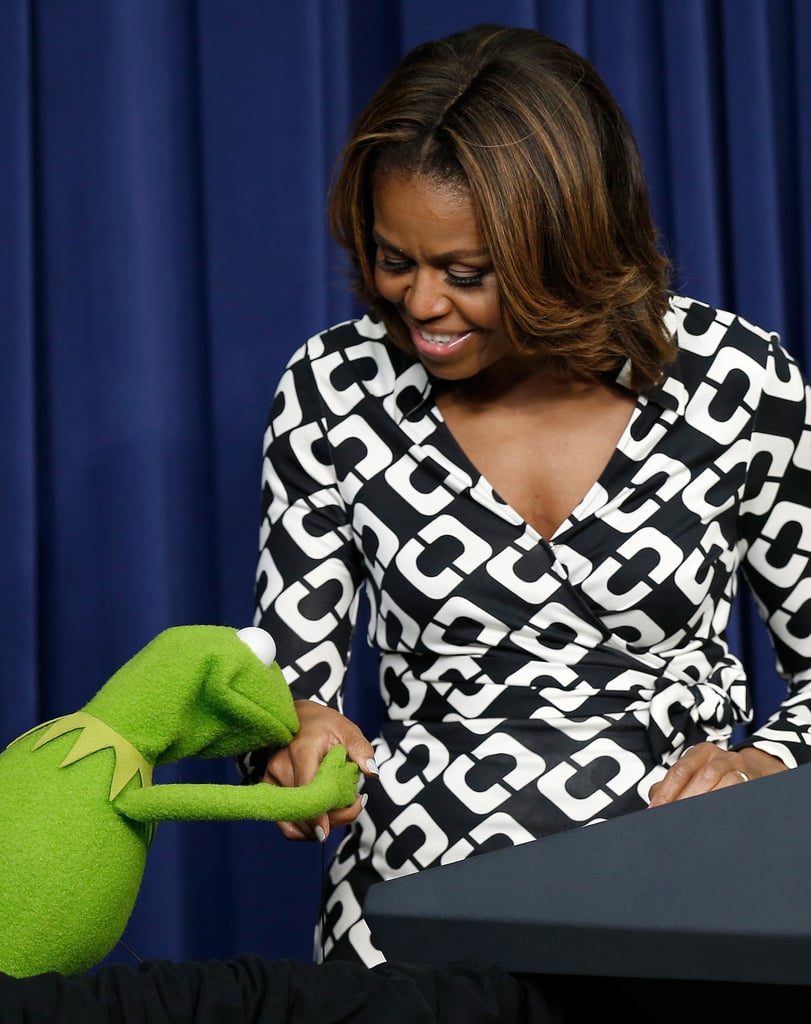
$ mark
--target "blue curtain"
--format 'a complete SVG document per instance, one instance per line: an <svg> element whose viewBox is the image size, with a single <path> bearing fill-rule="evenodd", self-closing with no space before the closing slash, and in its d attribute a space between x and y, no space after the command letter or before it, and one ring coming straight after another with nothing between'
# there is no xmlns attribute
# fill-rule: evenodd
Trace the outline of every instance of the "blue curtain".
<svg viewBox="0 0 811 1024"><path fill-rule="evenodd" d="M249 623L258 528L261 437L272 390L288 356L307 336L353 313L342 262L324 231L324 198L335 156L353 118L403 52L427 38L487 21L538 27L590 57L608 81L638 132L656 215L683 290L776 330L805 367L811 366L809 264L811 252L811 11L809 0L319 0L285 4L253 0L6 0L0 6L0 313L3 383L0 405L0 570L4 593L0 630L0 741L83 704L117 667L166 626L190 622ZM161 825L126 941L141 957L208 958L246 952L309 958L323 865L321 849L284 842L272 825ZM780 693L767 638L744 600L735 619L735 640L753 675L759 719ZM351 711L373 726L376 682L370 657L359 645L353 665ZM162 777L235 781L233 764L183 764Z"/></svg>

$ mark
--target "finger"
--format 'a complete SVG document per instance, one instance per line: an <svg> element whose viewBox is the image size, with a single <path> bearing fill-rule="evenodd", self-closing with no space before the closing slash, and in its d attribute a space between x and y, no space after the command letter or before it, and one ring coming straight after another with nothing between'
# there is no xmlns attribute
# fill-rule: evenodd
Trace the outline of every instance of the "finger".
<svg viewBox="0 0 811 1024"><path fill-rule="evenodd" d="M674 802L689 795L691 786L699 766L694 766L691 760L686 756L669 769L662 780L651 787L649 806L654 807Z"/></svg>
<svg viewBox="0 0 811 1024"><path fill-rule="evenodd" d="M283 835L285 839L292 841L312 841L316 838L313 829L309 822L283 822L281 821L276 823Z"/></svg>
<svg viewBox="0 0 811 1024"><path fill-rule="evenodd" d="M379 769L374 754L374 750L369 744L369 747L372 751L371 755L361 762L360 760L353 758L358 763L361 770L364 775L375 778L379 776Z"/></svg>
<svg viewBox="0 0 811 1024"><path fill-rule="evenodd" d="M727 752L708 742L702 742L688 749L676 763L670 767L662 780L651 786L649 806L659 806L702 793L714 788L723 772L718 758L728 757Z"/></svg>
<svg viewBox="0 0 811 1024"><path fill-rule="evenodd" d="M738 767L740 760L738 755L718 748L711 744L704 743L690 751L670 769L664 779L651 789L650 806L656 806L699 795L740 783L749 779L743 769Z"/></svg>
<svg viewBox="0 0 811 1024"><path fill-rule="evenodd" d="M316 841L322 844L326 842L330 832L330 821L328 813L324 813L308 822L312 830L312 838Z"/></svg>
<svg viewBox="0 0 811 1024"><path fill-rule="evenodd" d="M320 842L325 842L333 828L344 826L355 820L365 806L369 795L365 793L359 793L354 803L348 807L335 809L310 821L313 828L313 837Z"/></svg>
<svg viewBox="0 0 811 1024"><path fill-rule="evenodd" d="M353 743L344 743L347 753L347 759L357 764L362 774L371 778L376 778L379 774L379 768L375 759L373 746L364 740L363 742Z"/></svg>
<svg viewBox="0 0 811 1024"><path fill-rule="evenodd" d="M308 743L294 748L290 747L290 760L292 775L290 785L295 786L305 785L314 779L326 751L319 745L313 745Z"/></svg>
<svg viewBox="0 0 811 1024"><path fill-rule="evenodd" d="M347 758L357 764L363 774L369 777L375 777L379 775L379 769L376 762L374 748L358 728L353 735L349 735L342 741L347 752Z"/></svg>
<svg viewBox="0 0 811 1024"><path fill-rule="evenodd" d="M731 768L725 772L723 776L720 778L716 788L727 788L731 786L741 785L752 780L742 769Z"/></svg>
<svg viewBox="0 0 811 1024"><path fill-rule="evenodd" d="M367 802L368 794L363 793L359 795L356 801L348 807L331 811L328 816L331 828L347 825L356 819Z"/></svg>
<svg viewBox="0 0 811 1024"><path fill-rule="evenodd" d="M750 780L742 766L742 759L738 753L716 749L710 752L684 788L680 798L704 794Z"/></svg>
<svg viewBox="0 0 811 1024"><path fill-rule="evenodd" d="M288 748L282 748L268 759L264 775L264 781L279 786L289 786L293 784L294 772Z"/></svg>
<svg viewBox="0 0 811 1024"><path fill-rule="evenodd" d="M676 798L678 792L666 786L663 781L650 788L649 808L661 806L670 802Z"/></svg>
<svg viewBox="0 0 811 1024"><path fill-rule="evenodd" d="M690 778L686 769L683 765L681 771L677 774L672 767L663 779L651 787L650 794L649 807L661 806L676 801L683 795Z"/></svg>

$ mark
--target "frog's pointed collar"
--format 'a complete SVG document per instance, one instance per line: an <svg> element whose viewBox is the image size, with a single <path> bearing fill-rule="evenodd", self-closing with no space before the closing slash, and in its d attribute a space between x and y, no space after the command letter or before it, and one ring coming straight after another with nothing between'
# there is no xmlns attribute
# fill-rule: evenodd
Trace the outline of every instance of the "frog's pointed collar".
<svg viewBox="0 0 811 1024"><path fill-rule="evenodd" d="M85 712L79 711L44 724L48 727L33 747L32 751L69 732L79 730L79 736L59 767L64 767L103 749L112 748L115 755L115 764L109 797L113 801L136 774L140 776L142 787L149 787L152 783L153 767L131 743L101 720ZM31 733L25 733L17 742Z"/></svg>

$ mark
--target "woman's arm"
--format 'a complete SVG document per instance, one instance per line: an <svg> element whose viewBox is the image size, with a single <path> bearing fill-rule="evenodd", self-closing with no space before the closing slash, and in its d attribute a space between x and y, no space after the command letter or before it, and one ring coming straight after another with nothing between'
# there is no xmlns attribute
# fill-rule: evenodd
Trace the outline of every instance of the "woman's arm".
<svg viewBox="0 0 811 1024"><path fill-rule="evenodd" d="M788 694L772 715L748 737L727 751L711 743L700 743L689 749L651 789L651 807L779 772L811 760L811 633L805 622L807 601L811 598L811 393L796 364L773 336L763 389L757 404L747 479L739 516L739 531L743 572L776 651L778 672L788 681Z"/></svg>
<svg viewBox="0 0 811 1024"><path fill-rule="evenodd" d="M277 786L302 786L311 781L328 749L339 743L364 774L371 774L373 748L358 728L341 714L343 688L357 609L362 567L351 529L351 510L344 501L329 436L330 413L323 400L314 374L309 343L290 360L271 409L265 438L262 477L262 520L256 590L256 623L266 629L276 641L277 659L296 699L301 728L291 744L259 759L255 776ZM284 835L290 839L325 839L332 825L346 824L360 813L360 796L350 807L339 808L308 821L279 823Z"/></svg>

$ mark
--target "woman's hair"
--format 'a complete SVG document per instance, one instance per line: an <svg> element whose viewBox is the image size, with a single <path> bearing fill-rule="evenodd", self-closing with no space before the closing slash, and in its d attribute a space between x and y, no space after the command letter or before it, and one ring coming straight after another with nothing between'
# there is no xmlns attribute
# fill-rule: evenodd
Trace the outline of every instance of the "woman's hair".
<svg viewBox="0 0 811 1024"><path fill-rule="evenodd" d="M374 284L373 191L375 177L420 175L468 194L496 277L505 332L518 349L549 355L563 372L585 375L615 373L630 359L632 388L640 392L659 379L675 348L662 323L668 297L668 261L658 249L641 161L634 137L618 105L592 65L566 46L532 29L483 25L415 47L402 61L359 117L342 157L330 198L330 226L337 241L348 250L354 264L356 293L384 322L393 341L411 351L407 332L394 307L380 296Z"/></svg>

